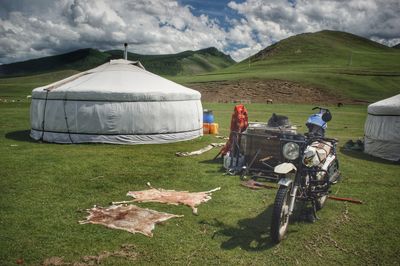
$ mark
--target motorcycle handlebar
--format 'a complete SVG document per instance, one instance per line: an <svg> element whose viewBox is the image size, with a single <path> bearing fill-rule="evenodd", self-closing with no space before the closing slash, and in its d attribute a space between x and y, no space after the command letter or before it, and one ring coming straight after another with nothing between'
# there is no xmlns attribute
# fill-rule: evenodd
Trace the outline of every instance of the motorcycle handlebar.
<svg viewBox="0 0 400 266"><path fill-rule="evenodd" d="M314 110L319 109L322 110L329 111L329 109L327 108L317 106L311 109Z"/></svg>
<svg viewBox="0 0 400 266"><path fill-rule="evenodd" d="M335 143L339 142L339 140L335 138L328 138L324 137L323 139L328 141L335 142Z"/></svg>
<svg viewBox="0 0 400 266"><path fill-rule="evenodd" d="M321 139L321 140L328 141L336 143L340 141L339 140L335 138L322 137L318 136L320 137L311 137L310 140L314 141L312 140L316 140Z"/></svg>

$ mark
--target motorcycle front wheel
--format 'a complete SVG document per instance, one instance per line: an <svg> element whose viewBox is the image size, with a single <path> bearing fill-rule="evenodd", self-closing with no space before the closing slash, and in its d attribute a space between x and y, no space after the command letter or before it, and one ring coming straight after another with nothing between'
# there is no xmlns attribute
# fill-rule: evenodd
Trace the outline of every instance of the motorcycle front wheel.
<svg viewBox="0 0 400 266"><path fill-rule="evenodd" d="M315 200L316 208L317 211L321 210L323 208L328 197L326 194L325 196L323 196Z"/></svg>
<svg viewBox="0 0 400 266"><path fill-rule="evenodd" d="M277 193L274 204L272 216L271 227L270 232L272 240L276 243L281 242L284 238L287 231L288 226L289 222L289 208L290 194L291 186L288 187L284 186L280 186Z"/></svg>

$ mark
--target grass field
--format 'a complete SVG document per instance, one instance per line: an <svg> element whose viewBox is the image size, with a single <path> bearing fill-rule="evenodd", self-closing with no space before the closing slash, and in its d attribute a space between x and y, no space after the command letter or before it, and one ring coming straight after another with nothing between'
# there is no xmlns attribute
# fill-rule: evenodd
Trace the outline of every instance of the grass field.
<svg viewBox="0 0 400 266"><path fill-rule="evenodd" d="M239 177L224 175L220 161L212 161L218 150L214 150L197 157L180 158L175 156L175 152L196 150L219 140L209 135L195 140L173 144L128 146L95 144L64 145L35 142L29 138L29 101L26 97L32 89L74 74L76 70L63 70L40 75L0 79L0 265L15 265L18 259L23 259L26 265L41 265L46 258L61 257L68 263L80 262L82 257L117 250L124 244L133 244L136 257L134 262L124 258L111 257L101 262L105 265L158 264L198 265L231 264L248 265L334 265L400 264L400 215L396 208L400 199L400 165L355 152L347 152L340 148L338 154L344 180L332 189L334 195L363 200L363 205L330 201L320 213L321 220L312 224L296 218L291 222L287 239L279 245L273 245L268 234L275 189L254 191L240 186ZM308 40L306 35L283 42L270 60L253 59L217 72L193 76L169 77L176 81L187 84L217 80L244 79L249 78L290 80L319 87L350 98L373 101L400 93L400 52L345 35L335 41L336 33L322 33ZM128 200L125 196L127 190L144 190L148 181L155 187L178 190L203 191L221 187L220 191L214 193L211 201L199 206L199 216L193 215L189 207L144 203L137 205L175 214L184 214L183 218L172 219L155 228L153 238L118 230L113 230L97 225L81 225L77 223L86 217L84 210L95 205L107 206L110 201ZM363 105L346 105L342 108L331 107L333 119L328 128L328 136L339 138L341 148L347 140L362 137L367 106ZM267 121L273 112L289 116L292 123L301 126L298 131L305 132L304 122L311 112L311 105L282 105L248 104L250 121ZM227 136L233 104L204 103L203 107L213 110L222 134ZM313 55L323 47L324 55ZM326 49L327 45L332 45L332 50Z"/></svg>
<svg viewBox="0 0 400 266"><path fill-rule="evenodd" d="M175 156L174 152L195 150L217 140L211 136L177 144L127 146L94 144L88 145L63 145L33 142L29 137L29 102L0 103L0 160L1 164L0 193L0 265L15 265L18 259L23 259L26 265L39 265L47 258L55 256L64 258L64 262L78 262L84 255L95 255L101 252L118 250L122 244L134 244L137 255L134 264L191 264L195 265L224 264L256 265L265 264L343 264L350 265L381 264L400 264L400 231L399 227L400 215L396 210L400 197L399 165L390 163L357 153L338 152L344 178L342 182L333 188L333 193L339 196L352 197L364 200L364 205L330 201L320 213L321 220L313 224L299 220L291 221L287 239L279 245L272 245L269 235L269 228L272 204L276 193L275 189L255 191L241 187L237 176L222 175L221 162L211 162L218 150L209 152L197 157L181 158ZM196 191L208 190L221 186L221 190L213 194L213 199L199 207L199 216L193 216L189 207L146 203L137 205L175 214L184 214L183 218L172 219L155 228L153 238L118 230L111 230L99 225L79 225L78 221L87 217L83 210L97 204L105 207L111 201L128 199L124 196L128 190L146 189L146 182L150 182L153 186L168 189ZM333 120L329 125L329 136L340 138L340 147L348 140L362 137L366 106L347 106L339 109L332 107ZM312 107L305 105L273 105L253 104L248 106L250 120L266 121L272 112L288 115L293 124L303 125ZM222 134L227 134L233 105L225 104L204 104L204 107L213 109ZM126 259L112 257L101 262L105 265L124 265L133 263Z"/></svg>

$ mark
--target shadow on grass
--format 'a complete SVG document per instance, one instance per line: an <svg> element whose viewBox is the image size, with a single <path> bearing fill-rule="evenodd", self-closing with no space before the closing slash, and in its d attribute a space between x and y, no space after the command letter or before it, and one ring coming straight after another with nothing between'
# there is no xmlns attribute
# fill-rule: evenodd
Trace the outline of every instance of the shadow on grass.
<svg viewBox="0 0 400 266"><path fill-rule="evenodd" d="M30 142L38 142L34 140L30 137L30 130L22 130L20 131L16 131L10 132L5 134L5 137L8 139L19 141Z"/></svg>
<svg viewBox="0 0 400 266"><path fill-rule="evenodd" d="M199 163L206 164L218 164L222 165L223 163L223 158L220 158L220 157L216 159L211 159L207 160L199 161Z"/></svg>
<svg viewBox="0 0 400 266"><path fill-rule="evenodd" d="M205 221L201 221L200 223L220 228L221 229L215 232L212 238L220 236L225 236L230 238L221 244L221 248L229 250L239 247L244 250L251 251L260 251L272 248L274 244L271 239L269 234L270 228L270 223L272 212L273 205L271 205L264 211L255 217L239 220L237 227L230 226L225 224L217 219L215 219L210 222Z"/></svg>
<svg viewBox="0 0 400 266"><path fill-rule="evenodd" d="M347 156L362 160L386 164L389 164L400 165L400 161L398 161L396 162L383 159L369 155L361 151L356 151L348 150L343 147L341 147L340 150L340 152Z"/></svg>
<svg viewBox="0 0 400 266"><path fill-rule="evenodd" d="M243 219L238 221L237 226L233 226L227 225L218 219L214 219L210 222L204 220L199 222L201 224L208 225L214 227L219 228L212 237L213 239L220 236L229 237L229 239L221 243L221 248L223 249L230 250L239 247L244 250L249 251L261 251L269 249L276 245L272 240L270 236L270 226L273 208L273 204L268 207L268 208L258 215L256 217ZM308 224L311 223L309 219L311 212L311 207L306 204L308 203L298 202L293 214L290 219L289 225L300 223ZM292 234L298 231L289 227L287 234Z"/></svg>
<svg viewBox="0 0 400 266"><path fill-rule="evenodd" d="M211 159L207 160L199 161L200 164L207 164L214 165L216 164L221 166L219 170L217 171L220 173L226 173L227 171L223 166L223 160L222 158L218 158L216 159ZM206 171L206 173L215 173L215 170L211 171Z"/></svg>

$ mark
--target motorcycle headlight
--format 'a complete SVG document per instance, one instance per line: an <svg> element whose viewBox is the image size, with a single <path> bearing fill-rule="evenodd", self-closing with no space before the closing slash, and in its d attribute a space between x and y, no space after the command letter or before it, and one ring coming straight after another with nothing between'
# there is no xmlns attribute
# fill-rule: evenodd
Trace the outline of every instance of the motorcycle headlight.
<svg viewBox="0 0 400 266"><path fill-rule="evenodd" d="M286 159L290 160L294 160L298 158L299 156L300 149L298 144L293 142L289 142L285 144L284 143L283 150L283 155Z"/></svg>

